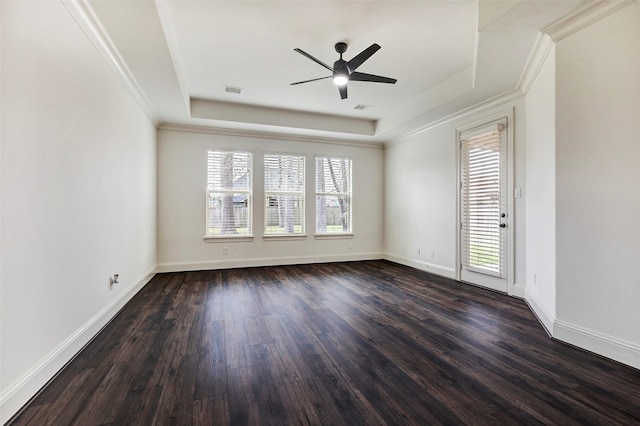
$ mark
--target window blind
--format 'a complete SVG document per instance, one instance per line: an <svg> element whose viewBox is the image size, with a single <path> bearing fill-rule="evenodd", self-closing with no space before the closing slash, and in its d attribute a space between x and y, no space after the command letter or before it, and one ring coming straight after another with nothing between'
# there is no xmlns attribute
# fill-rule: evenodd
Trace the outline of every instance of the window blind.
<svg viewBox="0 0 640 426"><path fill-rule="evenodd" d="M265 235L305 234L305 156L265 154L264 161L265 183Z"/></svg>
<svg viewBox="0 0 640 426"><path fill-rule="evenodd" d="M505 170L501 156L501 146L503 142L503 126L495 124L490 127L461 134L462 176L462 233L463 251L462 262L463 268L499 277L504 277L505 247L501 225L504 221L501 215L506 211L503 199Z"/></svg>
<svg viewBox="0 0 640 426"><path fill-rule="evenodd" d="M251 218L252 206L252 154L248 152L232 151L209 150L207 160L207 199L206 236L223 236L227 237L251 235L252 222Z"/></svg>
<svg viewBox="0 0 640 426"><path fill-rule="evenodd" d="M352 190L351 179L352 161L346 158L324 157L316 157L316 233L320 234L343 233L352 233Z"/></svg>

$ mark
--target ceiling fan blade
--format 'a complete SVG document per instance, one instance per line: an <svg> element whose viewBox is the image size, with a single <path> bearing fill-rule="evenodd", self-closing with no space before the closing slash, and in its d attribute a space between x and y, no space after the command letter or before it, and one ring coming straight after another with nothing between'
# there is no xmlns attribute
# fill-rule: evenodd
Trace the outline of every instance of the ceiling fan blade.
<svg viewBox="0 0 640 426"><path fill-rule="evenodd" d="M376 52L382 47L375 43L369 47L364 50L349 61L348 61L347 65L350 71L354 71L364 62L368 59Z"/></svg>
<svg viewBox="0 0 640 426"><path fill-rule="evenodd" d="M328 76L326 77L322 77L308 80L291 83L289 84L292 85L296 85L311 82L319 80L331 78L333 76Z"/></svg>
<svg viewBox="0 0 640 426"><path fill-rule="evenodd" d="M342 86L338 86L341 98L342 99L346 99L347 97L347 86L346 84Z"/></svg>
<svg viewBox="0 0 640 426"><path fill-rule="evenodd" d="M397 81L397 79L369 74L357 72L352 72L349 77L349 80L354 81L360 81L373 82L384 83L395 84Z"/></svg>
<svg viewBox="0 0 640 426"><path fill-rule="evenodd" d="M332 68L318 59L307 53L301 49L295 47L294 51L295 51L310 59L315 62L333 72L333 68Z"/></svg>

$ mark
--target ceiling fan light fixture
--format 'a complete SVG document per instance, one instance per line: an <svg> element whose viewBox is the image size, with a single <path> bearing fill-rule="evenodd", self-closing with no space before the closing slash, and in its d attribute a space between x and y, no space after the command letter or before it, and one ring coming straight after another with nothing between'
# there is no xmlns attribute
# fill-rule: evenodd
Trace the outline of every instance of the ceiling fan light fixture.
<svg viewBox="0 0 640 426"><path fill-rule="evenodd" d="M338 86L342 86L346 85L348 81L348 77L346 75L342 74L336 74L333 78L333 80L334 84Z"/></svg>
<svg viewBox="0 0 640 426"><path fill-rule="evenodd" d="M360 65L371 57L376 52L381 48L378 44L374 43L370 46L348 61L343 59L343 54L347 49L347 45L344 41L335 44L335 50L341 57L336 61L332 67L299 48L293 50L304 56L328 70L332 72L332 75L291 83L290 85L294 85L332 78L333 82L338 88L341 99L347 99L347 84L350 80L364 82L370 82L395 84L397 80L392 78L358 72L356 70Z"/></svg>

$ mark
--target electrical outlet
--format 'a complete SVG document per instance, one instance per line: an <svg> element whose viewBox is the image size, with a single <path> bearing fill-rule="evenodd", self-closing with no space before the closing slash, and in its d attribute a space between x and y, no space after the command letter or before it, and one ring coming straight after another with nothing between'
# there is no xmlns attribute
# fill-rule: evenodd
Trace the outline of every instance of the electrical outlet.
<svg viewBox="0 0 640 426"><path fill-rule="evenodd" d="M533 275L533 284L536 285L537 285L537 278L535 272Z"/></svg>
<svg viewBox="0 0 640 426"><path fill-rule="evenodd" d="M113 274L109 279L110 285L110 289L114 289L113 288L114 285L119 284L119 274Z"/></svg>
<svg viewBox="0 0 640 426"><path fill-rule="evenodd" d="M418 248L416 251L416 252L419 256L421 253L421 248Z"/></svg>
<svg viewBox="0 0 640 426"><path fill-rule="evenodd" d="M431 249L429 254L431 258L435 258L435 249Z"/></svg>
<svg viewBox="0 0 640 426"><path fill-rule="evenodd" d="M229 251L228 253L228 247L223 247L223 255L228 255Z"/></svg>
<svg viewBox="0 0 640 426"><path fill-rule="evenodd" d="M352 241L348 241L348 249L350 249L350 251L353 247Z"/></svg>

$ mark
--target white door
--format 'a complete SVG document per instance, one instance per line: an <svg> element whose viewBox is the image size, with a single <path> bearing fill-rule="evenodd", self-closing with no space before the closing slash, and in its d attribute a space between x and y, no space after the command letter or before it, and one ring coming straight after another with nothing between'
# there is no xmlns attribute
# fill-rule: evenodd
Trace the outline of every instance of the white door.
<svg viewBox="0 0 640 426"><path fill-rule="evenodd" d="M508 269L507 265L509 225L507 187L507 147L506 120L502 120L464 131L459 134L461 167L460 216L461 221L460 244L460 280L508 293Z"/></svg>

